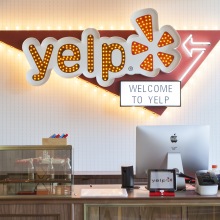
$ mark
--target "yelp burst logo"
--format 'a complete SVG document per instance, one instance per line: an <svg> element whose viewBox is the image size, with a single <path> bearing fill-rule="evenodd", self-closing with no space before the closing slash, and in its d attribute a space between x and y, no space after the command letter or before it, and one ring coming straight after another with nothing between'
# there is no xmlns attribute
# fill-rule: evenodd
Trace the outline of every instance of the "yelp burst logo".
<svg viewBox="0 0 220 220"><path fill-rule="evenodd" d="M120 78L127 74L130 75L140 74L146 77L156 77L161 70L164 73L171 73L178 65L181 59L181 55L176 49L180 44L180 39L179 35L175 29L168 25L164 26L159 29L158 18L157 12L153 9L144 9L134 13L131 17L132 24L137 34L132 34L126 39L119 37L100 37L98 30L89 28L83 31L80 40L72 36L64 37L58 40L52 37L45 38L41 43L35 38L31 37L26 39L23 43L22 48L31 67L27 74L27 79L29 83L36 86L41 85L47 82L53 69L61 77L69 78L83 75L88 78L96 78L97 83L101 86L106 87L111 86L114 82L116 78Z"/></svg>
<svg viewBox="0 0 220 220"><path fill-rule="evenodd" d="M131 42L131 50L133 57L134 63L138 63L136 71L144 75L149 77L153 77L157 76L161 69L165 73L169 73L174 70L179 63L181 59L181 55L176 49L180 43L180 39L179 35L175 30L175 29L168 25L164 26L159 30L158 23L158 16L156 11L152 9L145 9L135 13L131 18L131 21L138 35L133 35L128 38L128 42ZM139 64L140 60L143 61Z"/></svg>

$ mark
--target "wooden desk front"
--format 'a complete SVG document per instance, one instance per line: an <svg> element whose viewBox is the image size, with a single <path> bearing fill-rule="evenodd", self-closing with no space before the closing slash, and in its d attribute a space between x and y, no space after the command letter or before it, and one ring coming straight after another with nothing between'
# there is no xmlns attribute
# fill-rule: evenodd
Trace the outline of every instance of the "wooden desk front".
<svg viewBox="0 0 220 220"><path fill-rule="evenodd" d="M166 219L205 220L209 219L214 220L220 219L220 193L214 196L201 196L197 194L192 190L180 192L176 192L175 197L150 197L148 192L143 186L139 189L129 190L127 198L114 198L110 197L102 198L82 198L80 195L82 189L95 188L93 189L104 188L120 188L122 185L74 185L72 195L66 196L60 196L54 195L48 196L34 195L19 196L0 196L0 220L37 220L41 219L46 220L73 220L93 219L91 220L102 219L120 220L124 219L128 220L151 219L149 220L161 219L166 220Z"/></svg>

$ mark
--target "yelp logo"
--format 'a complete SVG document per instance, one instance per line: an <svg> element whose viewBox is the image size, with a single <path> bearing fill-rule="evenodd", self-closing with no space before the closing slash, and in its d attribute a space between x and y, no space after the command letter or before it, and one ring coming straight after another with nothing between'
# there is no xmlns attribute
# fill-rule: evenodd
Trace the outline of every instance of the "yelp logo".
<svg viewBox="0 0 220 220"><path fill-rule="evenodd" d="M160 183L158 182L163 183L169 182L167 183L172 182L173 182L173 179L169 177L165 178L156 178L151 180L152 183Z"/></svg>
<svg viewBox="0 0 220 220"><path fill-rule="evenodd" d="M65 37L58 40L52 37L45 38L41 44L35 37L28 38L23 42L22 49L31 67L27 74L27 81L32 85L37 86L46 83L50 76L52 70L62 77L70 78L82 75L88 78L96 78L97 83L101 86L107 87L113 84L116 78L120 78L127 74L130 75L140 74L147 77L156 77L161 70L164 73L170 73L177 67L181 59L181 55L176 49L180 44L180 39L179 35L175 29L168 25L164 26L159 29L157 12L153 9L144 9L134 13L131 17L132 24L137 33L129 36L126 40L120 37L100 37L99 32L95 29L89 28L83 31L80 40L71 36Z"/></svg>

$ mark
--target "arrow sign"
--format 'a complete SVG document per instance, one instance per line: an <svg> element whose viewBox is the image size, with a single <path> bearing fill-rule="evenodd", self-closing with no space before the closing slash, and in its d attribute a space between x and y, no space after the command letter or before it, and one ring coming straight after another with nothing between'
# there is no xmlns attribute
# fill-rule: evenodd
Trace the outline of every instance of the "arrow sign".
<svg viewBox="0 0 220 220"><path fill-rule="evenodd" d="M188 53L191 58L194 51L204 51L207 49L203 47L207 45L209 45L212 43L208 42L194 42L192 36L192 34L190 34L188 38L184 41L183 46L183 47L187 53ZM190 48L191 46L191 50Z"/></svg>

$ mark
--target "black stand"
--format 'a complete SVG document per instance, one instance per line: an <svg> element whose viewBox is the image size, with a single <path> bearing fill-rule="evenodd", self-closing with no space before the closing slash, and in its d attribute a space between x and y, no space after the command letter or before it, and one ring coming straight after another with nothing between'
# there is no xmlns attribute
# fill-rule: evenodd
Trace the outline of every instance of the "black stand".
<svg viewBox="0 0 220 220"><path fill-rule="evenodd" d="M134 179L133 166L122 166L121 168L122 184L122 188L133 189L134 187Z"/></svg>

